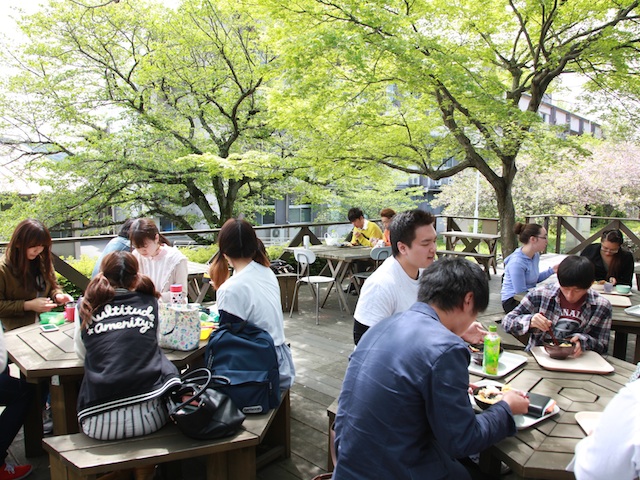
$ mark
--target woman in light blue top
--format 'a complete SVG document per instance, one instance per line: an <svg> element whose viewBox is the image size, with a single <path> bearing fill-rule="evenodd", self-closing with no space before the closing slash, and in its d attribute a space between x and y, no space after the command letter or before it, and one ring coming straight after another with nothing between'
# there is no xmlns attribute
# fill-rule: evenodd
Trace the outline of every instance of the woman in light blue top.
<svg viewBox="0 0 640 480"><path fill-rule="evenodd" d="M540 225L531 223L525 224L518 222L514 228L514 232L523 246L517 249L504 260L504 273L501 292L502 309L507 313L513 310L520 303L513 297L519 293L525 292L557 271L557 265L542 272L539 271L539 265L540 253L546 250L548 241L546 229Z"/></svg>

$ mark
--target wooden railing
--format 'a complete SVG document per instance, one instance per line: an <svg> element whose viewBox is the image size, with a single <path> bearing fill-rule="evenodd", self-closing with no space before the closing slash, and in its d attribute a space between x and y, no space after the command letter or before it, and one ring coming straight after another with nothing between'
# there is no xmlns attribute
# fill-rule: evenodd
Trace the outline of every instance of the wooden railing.
<svg viewBox="0 0 640 480"><path fill-rule="evenodd" d="M587 246L599 240L604 231L615 229L621 230L625 236L625 244L632 252L636 261L640 260L640 239L631 227L635 226L636 233L640 231L640 219L608 217L541 215L527 217L527 221L541 224L548 230L554 230L556 234L555 253L575 254L580 252ZM592 232L594 220L602 225Z"/></svg>
<svg viewBox="0 0 640 480"><path fill-rule="evenodd" d="M640 239L630 225L635 224L635 231L640 231L640 219L607 217L564 216L545 214L527 217L525 221L539 223L556 232L555 253L575 254L599 239L603 231L611 229L619 229L626 235L627 245L632 251L636 260L640 259ZM320 244L325 233L338 225L347 231L350 226L349 222L337 222L306 223L260 226L254 227L259 236L266 237L259 232L277 229L288 232L284 236L287 246L301 246L304 235L309 235L311 244ZM438 231L471 231L473 222L478 220L478 232L499 234L499 222L496 218L436 215L436 227ZM55 254L54 265L56 271L82 290L88 285L89 279ZM188 230L161 232L168 237L197 237L210 236L211 240L219 232L219 228L212 229ZM59 244L85 244L94 241L110 240L114 235L53 238L54 247ZM602 221L603 225L591 234L592 221ZM589 226L581 228L574 226L579 220ZM0 249L6 246L8 242L0 242Z"/></svg>

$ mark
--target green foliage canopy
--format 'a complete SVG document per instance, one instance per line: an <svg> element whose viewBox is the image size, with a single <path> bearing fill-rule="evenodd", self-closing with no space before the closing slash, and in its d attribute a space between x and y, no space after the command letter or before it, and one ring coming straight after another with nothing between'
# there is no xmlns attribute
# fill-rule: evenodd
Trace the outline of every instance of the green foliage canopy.
<svg viewBox="0 0 640 480"><path fill-rule="evenodd" d="M271 34L284 72L279 86L270 92L270 104L286 130L305 130L314 140L308 147L331 157L388 166L407 173L425 174L435 179L451 176L469 167L479 170L494 190L501 221L503 254L509 254L516 246L512 232L515 216L512 188L518 167L516 160L523 146L537 141L535 128L541 121L536 112L545 94L552 91L552 84L561 74L574 71L607 73L622 65L635 65L638 40L637 1L581 0L489 0L484 2L431 0L371 2L355 0L264 0L265 21L271 21Z"/></svg>

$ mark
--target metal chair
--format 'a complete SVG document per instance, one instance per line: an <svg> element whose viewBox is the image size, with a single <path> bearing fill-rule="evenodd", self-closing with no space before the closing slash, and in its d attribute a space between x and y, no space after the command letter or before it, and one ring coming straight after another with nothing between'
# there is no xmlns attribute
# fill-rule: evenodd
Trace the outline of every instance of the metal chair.
<svg viewBox="0 0 640 480"><path fill-rule="evenodd" d="M379 264L387 258L392 255L392 250L390 246L382 247L373 248L370 253L370 257L374 260L374 269L370 271L355 273L352 275L351 279L358 295L360 294L361 282L358 281L362 279L362 283L378 268Z"/></svg>
<svg viewBox="0 0 640 480"><path fill-rule="evenodd" d="M339 288L335 277L316 275L310 275L310 266L315 262L316 258L315 253L308 249L300 248L294 250L294 257L297 263L297 275L296 284L294 288L293 298L297 298L297 295L300 283L307 283L309 286L315 298L316 304L316 325L319 325L319 284L329 284L328 288L331 289L332 287ZM341 311L342 309L342 301L339 294L338 299ZM292 302L290 313L290 318L292 317L294 302Z"/></svg>

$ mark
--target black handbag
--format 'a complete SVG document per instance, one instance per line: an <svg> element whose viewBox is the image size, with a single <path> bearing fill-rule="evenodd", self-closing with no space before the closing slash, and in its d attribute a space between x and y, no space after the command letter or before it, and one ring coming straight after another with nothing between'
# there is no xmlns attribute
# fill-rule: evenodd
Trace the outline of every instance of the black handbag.
<svg viewBox="0 0 640 480"><path fill-rule="evenodd" d="M178 389L170 392L167 398L167 406L170 417L184 435L192 438L204 440L221 438L232 435L240 428L244 420L245 416L235 405L227 395L210 387L210 384L225 385L230 381L220 376L213 376L210 371L205 368L200 368L184 374L181 378L182 384Z"/></svg>

